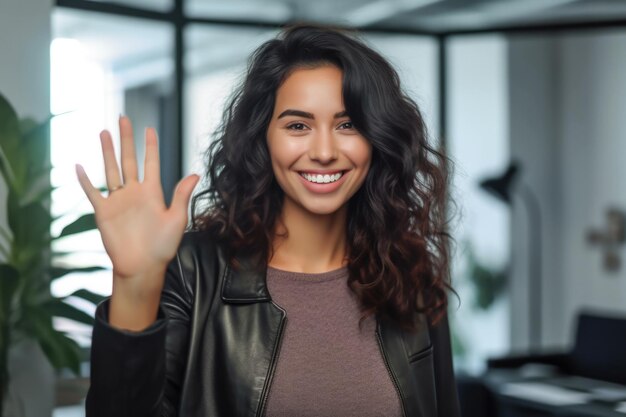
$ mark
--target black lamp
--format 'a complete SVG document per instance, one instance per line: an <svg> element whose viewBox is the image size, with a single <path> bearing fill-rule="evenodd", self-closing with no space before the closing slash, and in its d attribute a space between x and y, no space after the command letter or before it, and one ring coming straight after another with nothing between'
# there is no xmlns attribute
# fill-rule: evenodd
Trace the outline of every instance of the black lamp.
<svg viewBox="0 0 626 417"><path fill-rule="evenodd" d="M512 162L502 176L486 179L480 182L480 187L505 203L510 204L511 200L511 192L513 183L519 171L518 163Z"/></svg>
<svg viewBox="0 0 626 417"><path fill-rule="evenodd" d="M529 251L529 270L528 289L529 311L529 350L539 349L541 345L542 292L541 287L541 216L539 203L537 198L530 188L523 183L517 181L521 171L519 162L513 160L504 173L499 176L485 179L479 182L481 188L505 203L512 205L512 196L518 193L527 210L528 216L529 237L528 241Z"/></svg>

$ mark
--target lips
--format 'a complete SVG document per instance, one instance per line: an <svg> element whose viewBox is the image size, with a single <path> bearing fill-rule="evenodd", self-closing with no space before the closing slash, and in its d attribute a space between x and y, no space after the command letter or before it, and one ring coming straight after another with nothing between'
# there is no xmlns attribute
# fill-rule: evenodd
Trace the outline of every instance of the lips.
<svg viewBox="0 0 626 417"><path fill-rule="evenodd" d="M311 170L304 170L296 171L300 176L314 183L321 184L331 182L335 182L345 175L349 170L342 170L338 169L332 170L327 170L313 169ZM315 181L310 177L316 177L319 181ZM321 180L323 177L326 181Z"/></svg>
<svg viewBox="0 0 626 417"><path fill-rule="evenodd" d="M318 175L333 175L337 173L344 173L348 170L317 170L313 169L315 170L304 170L296 171L300 174L307 173L305 174Z"/></svg>
<svg viewBox="0 0 626 417"><path fill-rule="evenodd" d="M312 174L302 173L301 176L310 181L314 183L329 183L334 182L338 180L342 177L342 173L331 174L333 175L325 174L326 175L318 174Z"/></svg>
<svg viewBox="0 0 626 417"><path fill-rule="evenodd" d="M323 194L330 193L338 189L345 180L347 176L347 171L338 170L330 171L313 170L311 171L298 171L298 176L302 182L306 189L313 193L318 194ZM304 177L305 173L312 175L326 175L331 176L339 173L343 174L338 179L332 182L323 183L318 183L310 181Z"/></svg>

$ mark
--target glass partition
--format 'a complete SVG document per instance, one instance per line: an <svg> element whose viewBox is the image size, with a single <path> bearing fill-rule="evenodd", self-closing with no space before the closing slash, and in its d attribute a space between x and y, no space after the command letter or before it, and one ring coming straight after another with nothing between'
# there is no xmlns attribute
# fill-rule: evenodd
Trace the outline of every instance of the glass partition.
<svg viewBox="0 0 626 417"><path fill-rule="evenodd" d="M120 114L129 115L134 122L140 181L143 177L143 131L146 126L162 127L171 121L173 114L166 105L172 100L173 88L172 29L170 25L122 17L65 9L55 9L53 16L53 41L51 47L51 157L51 184L59 188L52 193L52 216L62 216L52 224L52 235L58 235L64 227L85 213L92 213L93 209L76 179L74 164L81 163L95 187L106 187L99 133L104 128L111 130L119 161L119 139L117 121ZM110 261L103 248L99 232L95 230L55 241L52 249L57 252L68 252L67 256L56 258L58 262L75 266L101 265L110 268ZM70 274L53 282L52 293L58 296L65 296L82 287L101 294L111 294L111 270L100 272ZM85 327L83 343L87 343L90 329ZM59 319L58 326L70 325Z"/></svg>

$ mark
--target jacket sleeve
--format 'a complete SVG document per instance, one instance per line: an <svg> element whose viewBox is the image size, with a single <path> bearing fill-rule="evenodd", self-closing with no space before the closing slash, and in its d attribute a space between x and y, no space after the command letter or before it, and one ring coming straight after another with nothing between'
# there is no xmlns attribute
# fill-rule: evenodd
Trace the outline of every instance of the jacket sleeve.
<svg viewBox="0 0 626 417"><path fill-rule="evenodd" d="M184 279L179 254L168 264L158 312L157 321L141 332L126 331L112 327L108 321L109 297L97 306L92 338L90 375L91 383L86 400L86 417L140 417L144 416L157 417L173 417L178 415L181 384L183 379L186 361L192 300L192 286Z"/></svg>
<svg viewBox="0 0 626 417"><path fill-rule="evenodd" d="M450 334L448 318L447 314L434 326L430 326L429 330L431 341L433 345L435 381L438 413L438 417L460 417L460 413L456 383L454 374Z"/></svg>

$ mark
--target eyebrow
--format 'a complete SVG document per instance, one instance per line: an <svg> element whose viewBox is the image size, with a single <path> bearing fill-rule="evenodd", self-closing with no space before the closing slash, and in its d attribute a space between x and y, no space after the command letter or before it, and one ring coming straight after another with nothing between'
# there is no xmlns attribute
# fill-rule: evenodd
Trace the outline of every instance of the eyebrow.
<svg viewBox="0 0 626 417"><path fill-rule="evenodd" d="M300 110L292 109L288 109L284 111L276 118L279 119L288 116L296 116L310 119L314 120L315 118L313 114L311 113ZM347 116L347 112L344 110L337 113L335 113L334 118L339 118Z"/></svg>

